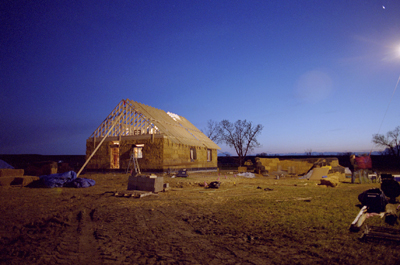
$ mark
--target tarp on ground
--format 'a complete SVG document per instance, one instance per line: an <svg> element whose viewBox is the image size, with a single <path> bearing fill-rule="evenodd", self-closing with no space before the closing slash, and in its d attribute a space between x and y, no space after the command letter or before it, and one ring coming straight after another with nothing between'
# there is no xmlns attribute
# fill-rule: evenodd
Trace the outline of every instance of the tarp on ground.
<svg viewBox="0 0 400 265"><path fill-rule="evenodd" d="M255 178L255 174L253 173L247 172L243 172L245 173L239 173L238 176L246 177L247 178Z"/></svg>
<svg viewBox="0 0 400 265"><path fill-rule="evenodd" d="M76 172L72 171L68 172L55 174L40 176L37 184L40 184L40 186L49 188L60 187L67 187L84 188L89 187L95 185L95 181L91 179L81 178L77 178Z"/></svg>
<svg viewBox="0 0 400 265"><path fill-rule="evenodd" d="M0 159L0 169L14 169L14 167L10 165L6 162Z"/></svg>
<svg viewBox="0 0 400 265"><path fill-rule="evenodd" d="M72 181L65 184L64 186L67 187L84 188L85 188L96 185L95 184L95 180L91 179L83 178L77 178Z"/></svg>

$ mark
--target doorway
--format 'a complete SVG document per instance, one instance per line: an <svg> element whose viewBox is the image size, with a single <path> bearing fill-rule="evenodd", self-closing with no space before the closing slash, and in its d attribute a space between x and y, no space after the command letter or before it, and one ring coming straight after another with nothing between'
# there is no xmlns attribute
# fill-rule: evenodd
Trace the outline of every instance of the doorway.
<svg viewBox="0 0 400 265"><path fill-rule="evenodd" d="M120 168L119 157L119 141L112 141L110 145L110 169L118 169Z"/></svg>

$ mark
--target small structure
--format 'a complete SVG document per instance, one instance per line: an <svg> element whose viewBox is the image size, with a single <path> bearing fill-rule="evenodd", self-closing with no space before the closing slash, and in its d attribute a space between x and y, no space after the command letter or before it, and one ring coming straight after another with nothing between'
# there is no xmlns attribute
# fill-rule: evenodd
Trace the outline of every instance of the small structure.
<svg viewBox="0 0 400 265"><path fill-rule="evenodd" d="M145 175L132 175L130 176L129 177L128 186L128 190L132 190L149 191L155 193L162 191L163 191L164 187L163 177L158 177L154 175L147 176Z"/></svg>
<svg viewBox="0 0 400 265"><path fill-rule="evenodd" d="M133 154L137 159L141 170L146 172L160 172L177 171L184 168L189 171L200 170L217 170L217 150L221 148L199 130L184 117L127 99L121 101L87 140L86 147L87 169L128 169L129 162Z"/></svg>

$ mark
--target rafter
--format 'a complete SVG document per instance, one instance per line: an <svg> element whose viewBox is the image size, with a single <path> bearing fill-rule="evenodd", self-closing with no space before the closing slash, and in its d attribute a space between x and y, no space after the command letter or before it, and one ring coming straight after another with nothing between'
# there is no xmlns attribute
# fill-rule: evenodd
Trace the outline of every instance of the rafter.
<svg viewBox="0 0 400 265"><path fill-rule="evenodd" d="M146 134L155 134L159 133L158 128L151 122L149 118L145 117L142 113L138 112L131 103L127 100L122 100L107 117L101 124L93 133L89 138L97 137L104 137L108 131L111 127L116 118L122 113L122 116L116 126L111 129L110 136L124 136Z"/></svg>

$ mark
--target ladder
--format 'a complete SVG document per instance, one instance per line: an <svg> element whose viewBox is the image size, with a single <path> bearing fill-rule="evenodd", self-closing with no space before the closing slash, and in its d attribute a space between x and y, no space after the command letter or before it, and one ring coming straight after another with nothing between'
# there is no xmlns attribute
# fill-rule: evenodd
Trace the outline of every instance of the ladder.
<svg viewBox="0 0 400 265"><path fill-rule="evenodd" d="M132 151L131 156L129 162L128 168L127 169L127 173L129 173L129 171L133 163L134 168L134 172L137 174L141 174L138 161L134 151Z"/></svg>

